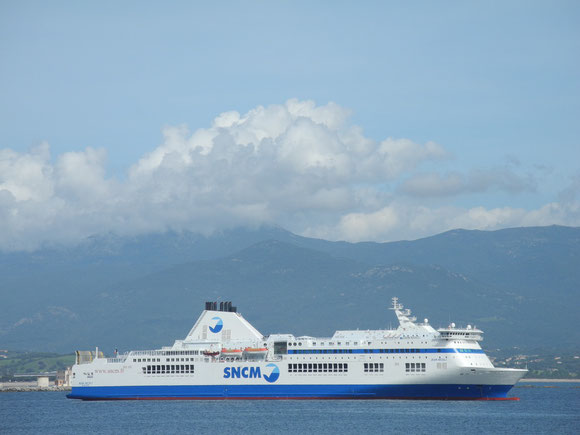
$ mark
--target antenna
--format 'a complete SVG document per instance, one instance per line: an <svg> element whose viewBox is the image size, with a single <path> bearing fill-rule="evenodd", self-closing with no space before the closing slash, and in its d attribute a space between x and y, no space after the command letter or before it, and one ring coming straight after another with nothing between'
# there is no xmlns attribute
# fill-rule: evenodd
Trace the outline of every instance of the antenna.
<svg viewBox="0 0 580 435"><path fill-rule="evenodd" d="M403 305L398 303L398 297L394 297L392 298L392 302L393 306L389 309L396 310L401 310L403 309Z"/></svg>

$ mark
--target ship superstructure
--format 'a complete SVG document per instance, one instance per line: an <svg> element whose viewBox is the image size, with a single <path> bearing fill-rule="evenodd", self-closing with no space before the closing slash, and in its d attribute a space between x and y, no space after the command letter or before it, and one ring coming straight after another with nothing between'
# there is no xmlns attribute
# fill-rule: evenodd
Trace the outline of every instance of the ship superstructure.
<svg viewBox="0 0 580 435"><path fill-rule="evenodd" d="M266 337L257 330L228 302L206 302L205 309L185 339L175 341L172 346L150 351L133 351L106 359L99 351L78 351L72 375L72 390L68 397L88 400L129 399L329 399L347 398L368 399L444 399L505 400L510 389L528 370L495 368L479 344L483 337L483 331L469 325L461 329L452 323L446 328L434 329L427 320L420 323L394 297L392 308L399 322L398 329L380 330L352 330L336 331L332 337L323 338L288 334L272 334Z"/></svg>

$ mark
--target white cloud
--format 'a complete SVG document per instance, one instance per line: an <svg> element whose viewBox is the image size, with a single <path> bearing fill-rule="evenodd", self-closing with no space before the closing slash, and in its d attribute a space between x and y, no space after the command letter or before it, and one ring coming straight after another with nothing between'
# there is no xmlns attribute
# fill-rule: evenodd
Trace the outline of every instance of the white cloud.
<svg viewBox="0 0 580 435"><path fill-rule="evenodd" d="M429 207L398 202L394 202L378 210L366 213L349 213L341 217L336 225L323 225L307 228L304 232L307 236L355 242L364 240L387 241L417 239L457 228L487 230L494 230L508 227L553 225L554 224L576 226L580 224L580 203L565 204L551 203L534 210L527 210L520 208L505 207L488 209L480 206L469 208L464 208L447 206Z"/></svg>
<svg viewBox="0 0 580 435"><path fill-rule="evenodd" d="M20 154L8 149L0 150L0 190L11 194L16 201L24 201L28 200L39 201L51 196L53 192L53 182L46 182L51 180L52 168L49 163L49 148L48 144L44 143L25 154Z"/></svg>
<svg viewBox="0 0 580 435"><path fill-rule="evenodd" d="M401 183L399 191L411 196L426 197L448 196L484 192L490 190L504 191L513 194L536 191L536 180L529 175L520 175L508 168L493 168L491 169L473 169L466 174L451 172L444 175L434 172L416 174Z"/></svg>
<svg viewBox="0 0 580 435"><path fill-rule="evenodd" d="M450 173L446 175L418 173L426 162L445 162L451 156L442 146L432 142L420 144L407 139L388 138L380 142L364 136L361 128L348 123L348 110L332 103L318 107L311 101L290 100L284 104L256 108L245 114L226 112L216 117L211 126L190 132L186 126L165 127L163 144L141 158L128 170L127 179L122 181L106 177L106 150L88 148L81 152L68 152L51 159L48 145L44 144L24 154L3 148L0 153L0 250L33 249L45 243L73 243L93 234L108 232L130 234L185 229L207 233L221 229L243 225L276 224L298 233L334 239L359 240L391 240L417 237L456 227L489 229L509 225L530 225L538 223L579 224L578 197L571 191L566 194L567 201L562 200L533 211L508 208L485 209L477 206L466 209L431 203L429 207L416 201L449 195L497 189L516 193L532 189L534 180L514 174L510 169L472 170L466 174Z"/></svg>

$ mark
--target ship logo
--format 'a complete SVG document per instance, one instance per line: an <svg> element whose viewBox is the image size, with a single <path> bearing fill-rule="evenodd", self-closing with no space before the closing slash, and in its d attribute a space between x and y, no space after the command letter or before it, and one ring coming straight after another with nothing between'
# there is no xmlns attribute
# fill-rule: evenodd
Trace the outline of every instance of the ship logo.
<svg viewBox="0 0 580 435"><path fill-rule="evenodd" d="M212 333L218 333L222 330L223 326L223 320L219 317L213 317L212 320L216 320L217 321L213 327L210 326L209 328Z"/></svg>
<svg viewBox="0 0 580 435"><path fill-rule="evenodd" d="M270 374L271 375L264 375L264 379L269 383L273 383L277 381L280 375L280 371L277 365L273 363L271 363L266 365L266 367L272 367L273 369Z"/></svg>

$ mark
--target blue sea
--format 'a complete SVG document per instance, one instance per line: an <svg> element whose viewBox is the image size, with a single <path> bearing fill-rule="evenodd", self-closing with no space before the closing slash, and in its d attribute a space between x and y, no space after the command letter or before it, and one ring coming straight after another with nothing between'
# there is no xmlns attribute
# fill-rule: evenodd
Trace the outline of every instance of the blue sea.
<svg viewBox="0 0 580 435"><path fill-rule="evenodd" d="M411 433L415 434L460 433L580 434L580 383L523 383L514 388L509 395L520 397L519 401L470 402L464 401L333 400L319 401L282 400L266 401L116 401L88 402L66 399L63 392L0 393L0 433L29 434L48 433L69 434L149 434L198 433L202 434L231 433L275 434L282 433L358 433Z"/></svg>

